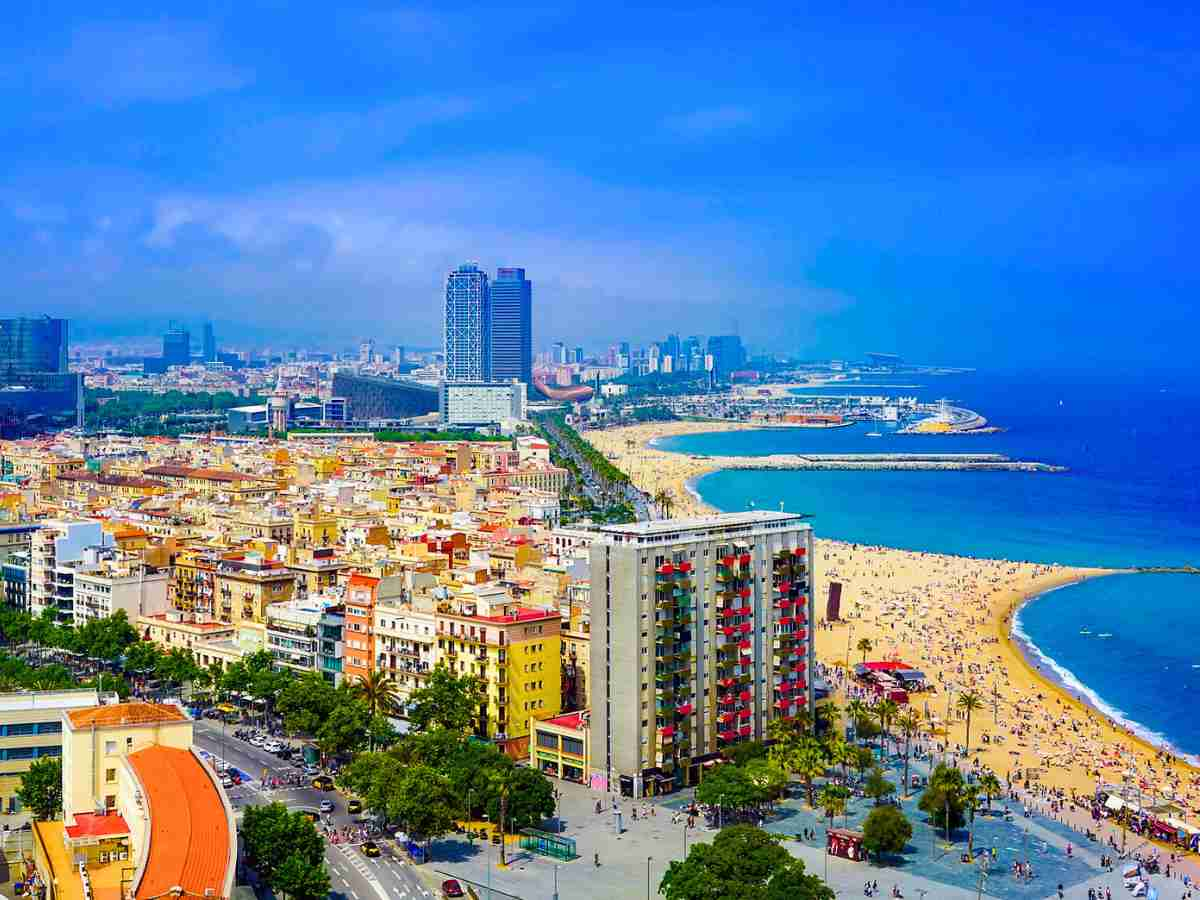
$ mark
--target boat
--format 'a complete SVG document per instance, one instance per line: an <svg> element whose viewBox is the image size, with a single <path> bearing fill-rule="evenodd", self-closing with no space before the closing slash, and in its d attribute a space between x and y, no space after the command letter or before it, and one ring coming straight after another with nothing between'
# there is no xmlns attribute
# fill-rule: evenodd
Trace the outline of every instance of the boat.
<svg viewBox="0 0 1200 900"><path fill-rule="evenodd" d="M877 438L882 437L882 434L878 432L869 432L865 434L866 437Z"/></svg>
<svg viewBox="0 0 1200 900"><path fill-rule="evenodd" d="M1090 635L1091 633L1090 629L1086 625L1080 629L1079 634L1082 635Z"/></svg>
<svg viewBox="0 0 1200 900"><path fill-rule="evenodd" d="M1113 637L1113 633L1100 633L1096 636L1100 639L1105 639Z"/></svg>

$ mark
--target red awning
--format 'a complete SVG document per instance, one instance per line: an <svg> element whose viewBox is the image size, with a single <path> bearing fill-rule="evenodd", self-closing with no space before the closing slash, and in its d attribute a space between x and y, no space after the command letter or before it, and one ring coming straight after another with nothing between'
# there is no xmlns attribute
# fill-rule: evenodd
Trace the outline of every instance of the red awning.
<svg viewBox="0 0 1200 900"><path fill-rule="evenodd" d="M751 554L747 553L743 553L740 557L740 563L743 565L747 565L751 562L752 558Z"/></svg>
<svg viewBox="0 0 1200 900"><path fill-rule="evenodd" d="M793 555L797 557L801 557L806 555L806 548L798 547L793 551Z"/></svg>
<svg viewBox="0 0 1200 900"><path fill-rule="evenodd" d="M744 599L749 598L752 592L750 588L743 588L739 591L739 595Z"/></svg>
<svg viewBox="0 0 1200 900"><path fill-rule="evenodd" d="M748 719L752 716L751 710L747 709L739 710L738 717L743 720Z"/></svg>
<svg viewBox="0 0 1200 900"><path fill-rule="evenodd" d="M778 583L776 590L782 593L788 593L791 588L791 583L786 581Z"/></svg>
<svg viewBox="0 0 1200 900"><path fill-rule="evenodd" d="M735 559L733 556L728 556L721 559L722 564L728 568L730 568L734 565Z"/></svg>
<svg viewBox="0 0 1200 900"><path fill-rule="evenodd" d="M693 709L692 703L687 703L677 707L677 713L681 715L687 715L691 713Z"/></svg>
<svg viewBox="0 0 1200 900"><path fill-rule="evenodd" d="M664 737L668 737L673 736L675 730L673 726L666 726L659 729L660 734Z"/></svg>
<svg viewBox="0 0 1200 900"><path fill-rule="evenodd" d="M751 648L751 641L747 640L741 640L738 645L740 650L747 650Z"/></svg>
<svg viewBox="0 0 1200 900"><path fill-rule="evenodd" d="M750 700L751 696L751 692L747 690L743 690L738 695L738 699L745 701Z"/></svg>
<svg viewBox="0 0 1200 900"><path fill-rule="evenodd" d="M748 725L742 726L739 730L739 734L744 737L752 734L752 726Z"/></svg>
<svg viewBox="0 0 1200 900"><path fill-rule="evenodd" d="M692 567L690 563L685 561L680 563L678 567L680 572L681 573L685 574L690 572Z"/></svg>

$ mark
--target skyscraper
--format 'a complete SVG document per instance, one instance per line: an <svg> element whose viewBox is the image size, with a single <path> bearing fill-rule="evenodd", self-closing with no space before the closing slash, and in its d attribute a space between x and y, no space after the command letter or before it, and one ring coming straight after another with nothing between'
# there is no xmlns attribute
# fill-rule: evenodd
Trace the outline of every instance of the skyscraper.
<svg viewBox="0 0 1200 900"><path fill-rule="evenodd" d="M526 278L524 268L498 268L496 278L490 285L492 314L491 333L491 379L497 382L510 382L515 379L527 385L531 384L532 370L531 281Z"/></svg>
<svg viewBox="0 0 1200 900"><path fill-rule="evenodd" d="M707 349L714 361L713 369L717 378L728 378L729 374L742 368L745 364L746 355L740 337L736 335L709 336Z"/></svg>
<svg viewBox="0 0 1200 900"><path fill-rule="evenodd" d="M206 321L203 327L202 350L202 359L206 362L213 362L217 360L217 348L213 324Z"/></svg>
<svg viewBox="0 0 1200 900"><path fill-rule="evenodd" d="M491 336L492 316L488 276L476 265L468 263L460 266L448 273L446 281L444 325L444 348L445 382L464 381L487 382L491 380Z"/></svg>
<svg viewBox="0 0 1200 900"><path fill-rule="evenodd" d="M590 547L592 622L590 657L593 765L607 773L610 790L641 796L646 779L667 778L677 787L698 782L701 766L739 744L764 739L770 720L814 711L813 645L808 633L815 612L811 586L812 530L799 515L759 511L602 527Z"/></svg>
<svg viewBox="0 0 1200 900"><path fill-rule="evenodd" d="M190 333L184 328L174 323L170 323L169 329L163 336L162 344L163 350L162 355L164 367L189 365L191 361L190 342Z"/></svg>
<svg viewBox="0 0 1200 900"><path fill-rule="evenodd" d="M48 317L0 319L0 376L17 376L38 373L64 373L68 371L68 320Z"/></svg>

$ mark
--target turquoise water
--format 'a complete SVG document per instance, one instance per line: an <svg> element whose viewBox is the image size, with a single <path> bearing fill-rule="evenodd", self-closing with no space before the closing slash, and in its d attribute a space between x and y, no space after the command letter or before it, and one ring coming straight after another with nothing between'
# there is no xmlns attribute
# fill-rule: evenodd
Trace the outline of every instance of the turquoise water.
<svg viewBox="0 0 1200 900"><path fill-rule="evenodd" d="M757 455L812 452L995 452L1068 466L1068 473L976 472L868 472L720 471L702 478L693 486L704 500L723 510L761 508L810 513L817 535L857 542L974 556L1115 567L1200 564L1200 389L1189 383L1131 384L1100 381L969 377L932 380L915 392L925 401L945 395L1011 430L1002 434L972 437L900 436L886 430L882 438L866 438L867 426L828 430L762 430L687 436L660 441L659 448L702 455ZM1018 622L1041 664L1104 710L1188 753L1200 754L1200 722L1191 715L1200 681L1200 653L1193 645L1200 628L1200 576L1136 575L1097 580L1059 590L1027 605ZM1088 623L1090 632L1114 634L1105 640L1078 633Z"/></svg>

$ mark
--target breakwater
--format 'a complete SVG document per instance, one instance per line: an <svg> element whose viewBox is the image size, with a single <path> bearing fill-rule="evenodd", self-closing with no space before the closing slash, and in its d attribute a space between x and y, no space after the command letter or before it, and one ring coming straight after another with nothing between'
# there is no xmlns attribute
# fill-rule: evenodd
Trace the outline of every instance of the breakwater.
<svg viewBox="0 0 1200 900"><path fill-rule="evenodd" d="M985 471L1064 472L1067 468L1039 462L1015 460L1001 454L945 453L882 453L878 454L778 454L766 456L718 456L708 457L717 467L732 469L837 470L915 470L938 471Z"/></svg>

